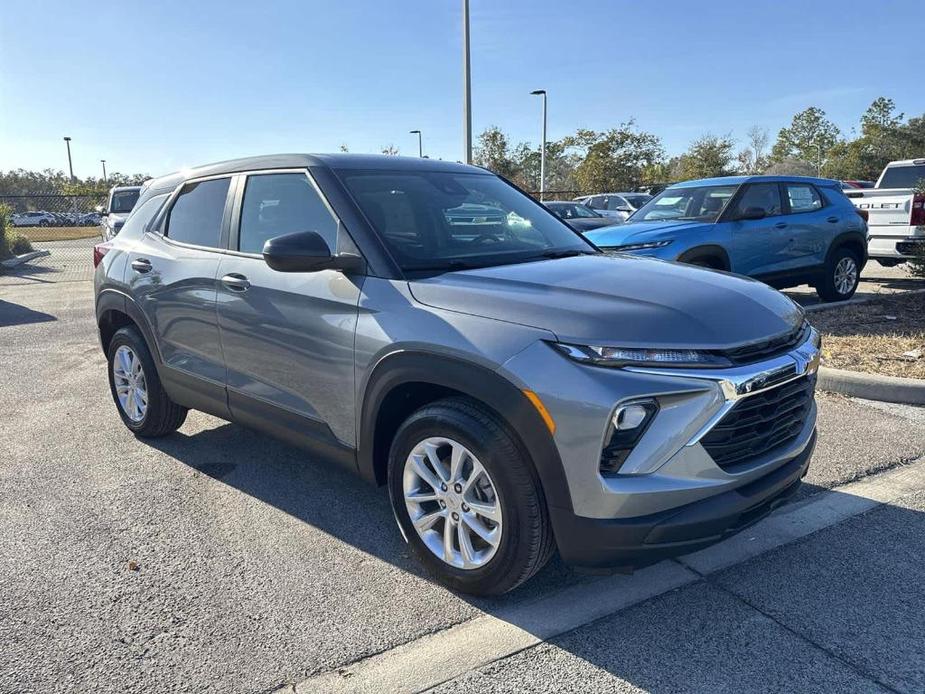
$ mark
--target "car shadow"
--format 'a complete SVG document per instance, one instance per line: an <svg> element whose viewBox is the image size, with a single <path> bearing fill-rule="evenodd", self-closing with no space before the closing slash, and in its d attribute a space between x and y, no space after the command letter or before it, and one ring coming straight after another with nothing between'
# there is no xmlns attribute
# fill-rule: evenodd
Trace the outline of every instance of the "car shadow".
<svg viewBox="0 0 925 694"><path fill-rule="evenodd" d="M54 321L58 319L56 317L46 313L30 309L22 305L0 300L0 327L12 326Z"/></svg>

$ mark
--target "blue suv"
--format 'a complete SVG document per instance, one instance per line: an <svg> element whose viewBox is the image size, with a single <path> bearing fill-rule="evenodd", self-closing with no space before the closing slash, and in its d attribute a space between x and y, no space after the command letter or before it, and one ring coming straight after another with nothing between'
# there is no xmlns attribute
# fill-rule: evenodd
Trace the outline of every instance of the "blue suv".
<svg viewBox="0 0 925 694"><path fill-rule="evenodd" d="M778 288L807 284L813 285L823 301L838 301L850 298L857 288L860 272L867 260L867 225L835 181L817 178L772 176L738 176L688 181L667 188L629 218L626 224L586 232L586 237L604 250L657 257L751 276Z"/></svg>

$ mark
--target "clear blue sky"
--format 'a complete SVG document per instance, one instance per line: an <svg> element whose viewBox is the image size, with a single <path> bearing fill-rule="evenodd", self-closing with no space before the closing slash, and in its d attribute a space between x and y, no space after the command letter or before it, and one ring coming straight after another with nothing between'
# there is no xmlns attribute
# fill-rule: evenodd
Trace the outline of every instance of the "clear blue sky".
<svg viewBox="0 0 925 694"><path fill-rule="evenodd" d="M254 2L203 0L133 2L8 0L0 13L0 169L67 167L63 135L71 135L76 175L99 174L99 159L106 158L110 171L164 173L185 166L250 154L296 151L335 151L344 142L353 151L376 151L392 143L404 154L416 154L415 127L424 131L425 154L454 160L462 158L461 0L261 0ZM800 109L817 104L847 133L873 98L889 95L908 116L925 113L925 54L921 46L925 1L662 0L658 2L570 0L471 0L473 133L495 123L515 141L539 141L540 101L528 92L539 87L549 90L549 138L556 139L582 127L605 129L633 117L640 127L660 135L670 155L684 150L690 140L707 131L742 138L752 124L768 127L772 136Z"/></svg>

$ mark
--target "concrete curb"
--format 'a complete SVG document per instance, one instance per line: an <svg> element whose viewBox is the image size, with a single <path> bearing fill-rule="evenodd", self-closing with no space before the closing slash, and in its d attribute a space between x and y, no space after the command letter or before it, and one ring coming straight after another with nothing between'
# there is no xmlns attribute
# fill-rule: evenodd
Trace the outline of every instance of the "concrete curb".
<svg viewBox="0 0 925 694"><path fill-rule="evenodd" d="M39 257L42 257L50 255L50 250L37 250L0 262L0 266L8 269L13 268Z"/></svg>
<svg viewBox="0 0 925 694"><path fill-rule="evenodd" d="M925 380L875 375L826 367L819 367L817 385L819 389L872 400L904 404L925 405Z"/></svg>
<svg viewBox="0 0 925 694"><path fill-rule="evenodd" d="M905 296L925 293L925 288L919 289L904 290L886 293L886 292L872 296L866 297L853 298L846 301L815 304L803 307L804 311L811 312L835 309L847 306L867 303L884 299L885 298L900 298Z"/></svg>

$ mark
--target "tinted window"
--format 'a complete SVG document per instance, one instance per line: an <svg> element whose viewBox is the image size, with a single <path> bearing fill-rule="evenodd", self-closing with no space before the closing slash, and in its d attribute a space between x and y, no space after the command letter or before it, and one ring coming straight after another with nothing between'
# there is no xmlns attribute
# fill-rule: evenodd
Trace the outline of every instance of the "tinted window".
<svg viewBox="0 0 925 694"><path fill-rule="evenodd" d="M626 199L629 203L634 209L638 209L645 205L648 201L652 199L652 196L642 194L638 195L626 196Z"/></svg>
<svg viewBox="0 0 925 694"><path fill-rule="evenodd" d="M612 211L616 211L622 207L628 207L628 203L622 198L618 196L611 196L607 202L607 209Z"/></svg>
<svg viewBox="0 0 925 694"><path fill-rule="evenodd" d="M136 232L140 234L157 214L168 196L168 194L155 196L150 198L132 212L118 233L125 235L136 235Z"/></svg>
<svg viewBox="0 0 925 694"><path fill-rule="evenodd" d="M230 179L223 178L186 184L177 198L168 216L166 235L175 241L195 245L216 248L220 246L222 220Z"/></svg>
<svg viewBox="0 0 925 694"><path fill-rule="evenodd" d="M239 239L239 251L261 254L265 241L289 233L315 231L324 238L332 252L336 252L337 223L306 175L302 173L284 173L248 176L242 206Z"/></svg>
<svg viewBox="0 0 925 694"><path fill-rule="evenodd" d="M605 198L602 196L593 196L588 200L587 205L593 209L606 209L604 202Z"/></svg>
<svg viewBox="0 0 925 694"><path fill-rule="evenodd" d="M773 216L782 214L782 207L779 187L777 183L760 183L749 185L736 205L736 217L741 216L748 208L759 208L765 211L766 216Z"/></svg>
<svg viewBox="0 0 925 694"><path fill-rule="evenodd" d="M140 190L130 190L128 191L115 191L112 196L110 211L117 213L127 213L132 210L140 195Z"/></svg>
<svg viewBox="0 0 925 694"><path fill-rule="evenodd" d="M912 188L916 186L921 179L925 179L925 164L920 165L900 166L888 167L884 173L882 179L879 183L879 188Z"/></svg>
<svg viewBox="0 0 925 694"><path fill-rule="evenodd" d="M593 249L577 234L551 214L547 209L493 175L423 171L348 171L340 172L347 187L366 217L381 237L400 266L407 271L419 270L440 271L505 264L543 258L545 253L594 253Z"/></svg>
<svg viewBox="0 0 925 694"><path fill-rule="evenodd" d="M791 213L797 213L806 212L820 209L823 205L821 197L814 187L806 184L788 184L786 187Z"/></svg>

